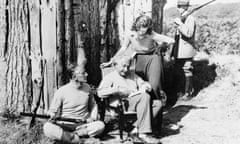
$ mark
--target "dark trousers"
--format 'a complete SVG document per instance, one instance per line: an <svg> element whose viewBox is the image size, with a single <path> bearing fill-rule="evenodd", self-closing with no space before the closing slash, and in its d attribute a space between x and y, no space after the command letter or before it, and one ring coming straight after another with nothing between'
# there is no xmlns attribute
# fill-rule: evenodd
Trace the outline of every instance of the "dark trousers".
<svg viewBox="0 0 240 144"><path fill-rule="evenodd" d="M160 91L162 90L163 74L163 68L161 56L154 54L150 54L152 55L138 55L136 56L135 71L143 80L148 81L152 87L152 91L151 95L153 99L161 99Z"/></svg>
<svg viewBox="0 0 240 144"><path fill-rule="evenodd" d="M135 71L142 79L149 82L152 88L151 96L152 100L154 100L152 107L152 115L153 117L152 122L154 130L155 132L155 130L160 132L161 131L162 119L162 109L163 103L160 90L163 90L162 84L163 82L163 70L162 59L160 55L153 54L151 55L138 55L136 56ZM155 104L159 105L155 108Z"/></svg>
<svg viewBox="0 0 240 144"><path fill-rule="evenodd" d="M192 87L192 83L190 84L188 84L188 78L192 78L193 74L192 69L193 71L192 60L193 62L192 58L187 58L183 59L176 59L174 67L174 79L176 87L177 92L181 92L185 93Z"/></svg>

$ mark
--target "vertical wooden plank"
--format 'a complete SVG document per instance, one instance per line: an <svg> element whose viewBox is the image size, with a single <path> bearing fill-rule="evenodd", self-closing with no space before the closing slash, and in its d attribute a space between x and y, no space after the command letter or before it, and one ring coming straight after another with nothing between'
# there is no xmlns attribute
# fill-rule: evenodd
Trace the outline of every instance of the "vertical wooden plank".
<svg viewBox="0 0 240 144"><path fill-rule="evenodd" d="M29 0L28 3L29 1L30 17L29 15L30 21L30 29L31 47L30 56L31 60L32 80L32 92L33 90L32 99L32 111L38 110L42 112L43 112L44 102L42 98L43 95L42 90L42 82L43 78L42 71L43 73L42 60L42 53L41 44L40 21L41 23L40 14L40 1L38 0ZM41 107L40 105L41 103Z"/></svg>
<svg viewBox="0 0 240 144"><path fill-rule="evenodd" d="M67 81L65 74L66 74L66 66L65 49L65 16L64 1L66 0L58 0L56 6L57 4L57 57L57 67L56 65L57 71L57 87L59 87L65 84Z"/></svg>
<svg viewBox="0 0 240 144"><path fill-rule="evenodd" d="M106 32L105 34L107 27L106 29L107 9L107 0L100 0L99 3L100 19L100 29L101 41L100 45L101 43L101 50L102 48L101 56L101 60L99 61L103 62L106 62L108 59L108 51L106 47Z"/></svg>
<svg viewBox="0 0 240 144"><path fill-rule="evenodd" d="M1 0L0 3L0 58L2 57L3 59L4 55L4 51L6 43L6 28L7 30L6 23L6 0Z"/></svg>
<svg viewBox="0 0 240 144"><path fill-rule="evenodd" d="M162 31L163 15L163 9L166 3L166 0L151 0L153 1L152 6L153 11L152 9L153 17L152 15L153 21L153 28L156 32L161 33Z"/></svg>
<svg viewBox="0 0 240 144"><path fill-rule="evenodd" d="M45 106L46 106L45 110L48 110L52 98L54 94L54 90L56 89L56 72L55 68L56 52L56 1L54 0L42 0L41 12L41 16L42 24L41 22L42 43L43 57L45 58L44 73L44 96Z"/></svg>

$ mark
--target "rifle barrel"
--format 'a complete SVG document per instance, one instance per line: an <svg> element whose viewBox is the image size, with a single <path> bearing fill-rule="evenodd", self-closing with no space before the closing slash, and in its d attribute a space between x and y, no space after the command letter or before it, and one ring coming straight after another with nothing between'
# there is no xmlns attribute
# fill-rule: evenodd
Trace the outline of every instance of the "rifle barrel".
<svg viewBox="0 0 240 144"><path fill-rule="evenodd" d="M181 17L181 20L184 22L188 16L192 14L196 11L205 6L217 0L212 0L210 1L209 1L195 8L190 11L185 15Z"/></svg>
<svg viewBox="0 0 240 144"><path fill-rule="evenodd" d="M78 123L86 123L86 120L80 119L67 118L63 117L56 117L56 119L54 120L61 121L71 122ZM49 119L51 117L48 115L36 114L30 113L20 112L21 117L22 116L33 117L45 119Z"/></svg>
<svg viewBox="0 0 240 144"><path fill-rule="evenodd" d="M217 0L212 0L210 1L205 3L194 9L197 10L213 2Z"/></svg>

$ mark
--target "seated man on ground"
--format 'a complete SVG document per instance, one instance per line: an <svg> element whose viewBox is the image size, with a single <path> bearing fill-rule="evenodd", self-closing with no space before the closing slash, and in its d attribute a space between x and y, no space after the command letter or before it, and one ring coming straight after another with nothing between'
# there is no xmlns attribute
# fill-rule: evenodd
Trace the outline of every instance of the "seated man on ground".
<svg viewBox="0 0 240 144"><path fill-rule="evenodd" d="M109 73L105 76L103 78L98 89L98 93L99 97L104 98L108 97L114 99L114 95L115 96L119 96L123 98L126 98L129 104L128 109L128 111L133 111L137 112L137 120L134 124L135 127L133 131L137 131L139 138L148 143L159 143L159 140L151 136L152 132L152 113L150 112L157 113L161 108L161 103L154 103L154 101L152 106L151 103L151 98L149 94L146 92L151 91L151 85L143 80L133 72L132 73L129 69L131 61L131 59L130 58L126 56L122 56L122 57L113 62L114 67L114 71L113 71ZM113 96L113 97L109 97L109 96Z"/></svg>
<svg viewBox="0 0 240 144"><path fill-rule="evenodd" d="M58 89L55 93L49 110L49 114L51 117L50 121L45 123L43 129L45 135L50 138L59 141L66 143L79 143L82 137L91 137L96 136L102 133L105 127L104 123L98 120L98 109L93 96L89 94L91 90L89 86L86 82L87 73L85 72L84 68L80 67L74 67L70 69L71 78L70 82ZM57 116L75 119L82 119L87 122L83 124L73 123L71 122L53 121L55 116L56 118Z"/></svg>

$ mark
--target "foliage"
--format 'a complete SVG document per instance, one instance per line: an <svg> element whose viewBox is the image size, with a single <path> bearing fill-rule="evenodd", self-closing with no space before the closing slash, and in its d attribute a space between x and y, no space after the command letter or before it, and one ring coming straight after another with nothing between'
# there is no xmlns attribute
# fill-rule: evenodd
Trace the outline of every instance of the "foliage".
<svg viewBox="0 0 240 144"><path fill-rule="evenodd" d="M240 48L239 50L240 44L240 34L239 36L240 30L240 18L236 17L235 18L207 19L198 19L198 23L197 24L198 30L196 38L196 46L201 50L206 49L210 51L211 52L215 52L221 54L240 54Z"/></svg>
<svg viewBox="0 0 240 144"><path fill-rule="evenodd" d="M197 29L196 36L195 41L196 39L196 46L198 50L207 50L211 53L226 54L240 54L240 19L239 12L240 14L239 8L235 6L240 4L233 4L225 5L219 4L217 5L209 6L205 8L202 9L195 14L194 15L196 19ZM175 11L172 7L171 9L167 10L165 15L170 16L165 20L164 27L165 31L164 32L168 35L174 37L175 32L176 28L175 24L173 22L174 17L176 17L176 15Z"/></svg>
<svg viewBox="0 0 240 144"><path fill-rule="evenodd" d="M240 44L240 17L226 18L217 18L209 19L202 17L198 17L197 20L197 29L195 41L196 41L196 48L199 50L208 50L211 54L211 52L221 54L240 54L240 48L239 50ZM176 29L172 21L169 21L165 23L165 33L170 36L173 37Z"/></svg>

